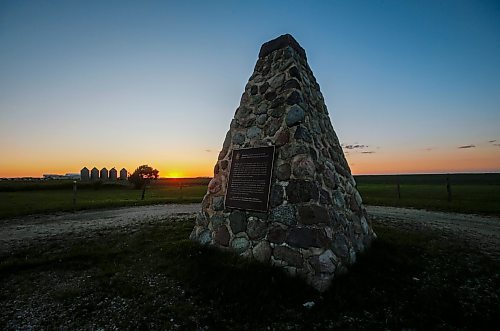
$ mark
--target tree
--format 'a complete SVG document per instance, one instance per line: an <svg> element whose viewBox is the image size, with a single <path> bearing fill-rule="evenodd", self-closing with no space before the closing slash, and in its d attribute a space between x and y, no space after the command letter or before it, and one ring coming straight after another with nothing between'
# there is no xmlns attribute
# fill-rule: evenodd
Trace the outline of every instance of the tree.
<svg viewBox="0 0 500 331"><path fill-rule="evenodd" d="M133 184L135 189L143 189L143 200L144 198L144 193L146 185L153 179L157 179L159 175L159 171L147 165L141 165L133 172L129 178L129 182Z"/></svg>

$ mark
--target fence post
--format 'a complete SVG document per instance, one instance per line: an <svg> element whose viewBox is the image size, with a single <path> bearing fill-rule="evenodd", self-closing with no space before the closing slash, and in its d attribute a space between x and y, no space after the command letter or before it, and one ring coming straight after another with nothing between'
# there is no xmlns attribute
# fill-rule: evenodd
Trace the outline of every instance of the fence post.
<svg viewBox="0 0 500 331"><path fill-rule="evenodd" d="M77 185L77 181L75 181L77 180L73 181L73 197L72 201L73 209L73 213L77 212L76 211L76 201Z"/></svg>
<svg viewBox="0 0 500 331"><path fill-rule="evenodd" d="M452 200L452 195L451 188L450 177L448 174L446 177L446 184L447 194L447 198L448 202L451 202Z"/></svg>

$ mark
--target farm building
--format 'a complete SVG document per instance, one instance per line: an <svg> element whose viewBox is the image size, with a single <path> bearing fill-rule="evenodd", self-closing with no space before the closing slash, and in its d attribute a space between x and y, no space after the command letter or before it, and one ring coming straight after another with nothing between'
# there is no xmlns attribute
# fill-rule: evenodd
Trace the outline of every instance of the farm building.
<svg viewBox="0 0 500 331"><path fill-rule="evenodd" d="M113 168L109 170L109 180L116 181L117 179L117 171L113 166Z"/></svg>
<svg viewBox="0 0 500 331"><path fill-rule="evenodd" d="M90 178L90 173L88 168L86 167L85 167L81 169L80 174L80 179L83 181L88 181Z"/></svg>
<svg viewBox="0 0 500 331"><path fill-rule="evenodd" d="M94 181L100 180L99 179L99 170L96 167L92 168L92 169L90 173L90 179Z"/></svg>
<svg viewBox="0 0 500 331"><path fill-rule="evenodd" d="M100 179L104 181L107 180L108 180L108 171L105 167L100 170Z"/></svg>
<svg viewBox="0 0 500 331"><path fill-rule="evenodd" d="M123 167L120 171L120 180L127 180L128 174L126 169L124 168Z"/></svg>

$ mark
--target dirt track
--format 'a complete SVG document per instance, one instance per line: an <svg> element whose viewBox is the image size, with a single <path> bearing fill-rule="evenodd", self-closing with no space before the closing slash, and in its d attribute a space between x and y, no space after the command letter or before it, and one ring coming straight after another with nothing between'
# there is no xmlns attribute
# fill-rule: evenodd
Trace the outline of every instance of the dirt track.
<svg viewBox="0 0 500 331"><path fill-rule="evenodd" d="M52 237L68 235L91 235L94 231L120 229L141 224L168 220L172 216L190 216L199 211L199 204L170 204L168 205L158 205L120 208L104 210L82 211L75 213L62 213L54 215L36 215L4 220L0 220L0 253L4 253L16 247L32 241L47 241ZM390 207L372 206L367 206L367 211L373 217L373 223L410 229L433 229L443 233L445 237L449 235L460 238L483 251L496 259L500 261L500 218L465 214L434 212L422 210Z"/></svg>

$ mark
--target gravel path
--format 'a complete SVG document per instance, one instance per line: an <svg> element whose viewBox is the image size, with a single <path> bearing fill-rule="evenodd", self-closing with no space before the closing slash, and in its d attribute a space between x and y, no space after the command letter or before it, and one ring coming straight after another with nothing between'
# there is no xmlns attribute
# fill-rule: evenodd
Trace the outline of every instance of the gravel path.
<svg viewBox="0 0 500 331"><path fill-rule="evenodd" d="M382 224L389 226L414 230L430 229L435 230L442 234L443 238L449 236L461 239L467 244L480 250L500 262L500 218L496 217L481 216L472 214L466 214L439 212L414 209L392 207L378 206L366 206L367 210L375 224Z"/></svg>
<svg viewBox="0 0 500 331"><path fill-rule="evenodd" d="M179 216L189 216L193 215L200 210L200 204L164 204L160 205L155 205L109 209L79 211L75 213L63 213L52 215L32 215L19 218L0 220L0 253L3 253L23 244L35 240L45 241L53 237L60 237L61 235L90 234L96 231L119 229L145 223L158 222L165 220L174 215Z"/></svg>
<svg viewBox="0 0 500 331"><path fill-rule="evenodd" d="M190 216L200 210L200 204L164 204L157 205L100 210L82 211L75 213L63 213L52 215L33 215L19 218L0 220L0 253L4 253L24 243L34 240L46 240L52 237L68 234L90 233L101 230L112 230L145 223L163 221L174 215L181 216ZM374 223L417 230L424 229L431 229L438 230L446 235L457 236L468 243L477 247L496 259L500 261L500 218L467 214L449 213L391 207L367 206L368 213L372 216Z"/></svg>

